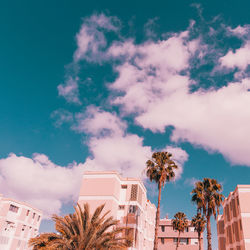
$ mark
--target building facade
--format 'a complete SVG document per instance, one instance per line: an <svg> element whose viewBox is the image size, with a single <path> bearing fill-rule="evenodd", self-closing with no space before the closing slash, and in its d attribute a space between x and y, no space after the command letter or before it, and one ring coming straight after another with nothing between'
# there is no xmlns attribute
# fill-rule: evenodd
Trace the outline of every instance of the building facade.
<svg viewBox="0 0 250 250"><path fill-rule="evenodd" d="M158 249L161 250L167 249L170 250L175 250L176 248L177 241L179 232L175 230L174 231L171 219L165 218L167 219L161 219L159 223L158 234ZM198 240L198 234L195 230L191 225L191 221L188 221L189 226L187 228L186 227L184 232L180 234L179 248L177 249L182 250L197 250L199 249ZM201 234L201 249L203 249L203 234Z"/></svg>
<svg viewBox="0 0 250 250"><path fill-rule="evenodd" d="M128 249L153 250L154 232L155 225L156 207L147 199L146 190L141 180L133 178L123 178L116 172L110 171L108 172L85 172L83 176L78 202L82 207L84 203L89 203L92 212L100 205L105 203L104 212L110 210L109 216L112 216L120 221L120 226L125 226L129 229L125 232L133 238L133 245Z"/></svg>
<svg viewBox="0 0 250 250"><path fill-rule="evenodd" d="M236 189L232 192L228 196L223 203L223 215L218 216L217 223L218 245L219 250L250 250L250 185L237 185Z"/></svg>
<svg viewBox="0 0 250 250"><path fill-rule="evenodd" d="M29 239L33 237L37 236L42 217L42 213L40 210L36 209L25 203L21 202L8 198L3 197L3 195L0 195L0 250L25 250L29 249L28 244Z"/></svg>

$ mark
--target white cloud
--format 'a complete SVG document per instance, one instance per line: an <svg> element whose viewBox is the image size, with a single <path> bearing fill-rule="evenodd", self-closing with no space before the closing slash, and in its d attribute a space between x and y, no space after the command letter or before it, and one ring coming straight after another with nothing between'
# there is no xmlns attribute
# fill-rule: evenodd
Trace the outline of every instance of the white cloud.
<svg viewBox="0 0 250 250"><path fill-rule="evenodd" d="M135 177L144 178L145 163L151 157L152 153L151 147L143 145L143 139L137 135L126 133L126 123L120 120L115 113L110 113L103 111L91 105L82 119L84 119L78 125L78 129L91 135L88 144L91 156L87 158L85 162L78 164L74 163L65 167L59 166L49 160L46 155L35 153L32 158L10 154L6 159L0 159L0 191L6 196L22 201L24 201L40 209L44 212L45 218L47 218L54 213L59 214L63 204L77 200L78 195L83 174L85 170L115 170L127 177ZM176 161L180 167L176 174L179 179L182 172L182 167L187 159L187 153L180 148L172 147L166 149L172 152ZM109 133L102 133L103 129L109 131Z"/></svg>
<svg viewBox="0 0 250 250"><path fill-rule="evenodd" d="M152 154L151 148L147 146L143 146L143 139L136 135L129 134L125 136L116 136L100 138L93 138L90 140L89 147L91 151L93 156L93 160L89 160L86 162L87 166L90 164L90 166L96 166L100 169L109 170L115 170L124 175L124 177L137 177L142 178L144 175L143 171L145 168L145 164L148 158L150 158Z"/></svg>
<svg viewBox="0 0 250 250"><path fill-rule="evenodd" d="M144 30L145 34L148 38L153 38L157 37L157 34L155 32L155 27L157 26L156 21L160 18L155 18L157 17L151 19L150 18L144 26Z"/></svg>
<svg viewBox="0 0 250 250"><path fill-rule="evenodd" d="M247 108L250 104L250 93L248 90L250 87L250 79L246 79L241 82L232 83L218 90L210 90L206 92L200 91L193 93L185 92L185 80L182 90L181 88L176 92L161 98L155 98L155 101L148 104L148 109L137 115L136 120L142 127L157 131L164 132L167 126L174 126L172 140L176 141L181 140L186 140L194 144L203 146L203 147L219 151L234 164L243 164L250 165L249 149L250 145L249 129L250 121L250 114ZM180 84L180 81L175 82Z"/></svg>
<svg viewBox="0 0 250 250"><path fill-rule="evenodd" d="M233 51L229 51L226 55L220 58L220 65L228 68L238 68L241 70L245 70L250 64L250 43L248 40L242 47L238 49L234 52Z"/></svg>
<svg viewBox="0 0 250 250"><path fill-rule="evenodd" d="M179 34L175 34L167 40L145 43L137 46L133 45L131 40L124 43L116 43L110 47L109 52L113 56L118 57L122 56L127 59L122 63L113 69L119 74L117 78L110 86L111 90L116 91L123 94L113 99L112 103L114 104L121 105L123 109L126 113L138 113L146 111L152 103L159 101L177 91L187 91L189 82L188 83L187 77L179 75L180 72L188 69L190 56L194 55L199 46L199 40L187 41L188 37L188 32L183 32Z"/></svg>
<svg viewBox="0 0 250 250"><path fill-rule="evenodd" d="M76 37L77 43L77 49L74 55L75 63L82 59L84 59L90 62L99 62L104 60L105 54L103 51L107 45L107 41L105 37L104 32L118 32L120 24L118 19L115 17L108 17L102 13L98 15L93 15L89 18L85 18L80 30Z"/></svg>
<svg viewBox="0 0 250 250"><path fill-rule="evenodd" d="M78 113L76 116L77 124L72 128L75 130L79 132L85 132L86 134L90 134L97 137L102 136L109 134L111 135L115 134L119 135L123 135L124 131L127 127L126 123L120 120L120 119L117 115L104 111L101 110L101 109L94 106L89 106L86 112L84 113Z"/></svg>
<svg viewBox="0 0 250 250"><path fill-rule="evenodd" d="M66 167L59 166L50 161L46 155L40 154L34 154L32 158L28 158L23 156L18 156L12 153L6 159L0 159L0 176L1 180L0 185L1 193L8 197L27 202L35 207L40 209L44 212L45 218L54 213L59 213L63 203L77 199L80 186L80 182L82 177L83 169L84 168L82 164L76 165L75 163Z"/></svg>
<svg viewBox="0 0 250 250"><path fill-rule="evenodd" d="M63 123L69 123L73 122L73 115L72 113L68 111L63 109L58 109L60 110L56 110L52 112L51 117L52 118L55 120L55 123L54 123L56 127L58 127L62 126Z"/></svg>
<svg viewBox="0 0 250 250"><path fill-rule="evenodd" d="M186 178L184 182L185 185L189 186L194 187L195 183L199 181L199 180L193 177L191 178Z"/></svg>
<svg viewBox="0 0 250 250"><path fill-rule="evenodd" d="M145 162L152 156L152 148L143 144L143 139L137 135L128 133L126 132L127 124L123 121L114 113L103 111L99 108L92 106L91 105L85 113L79 116L77 128L80 131L92 135L89 139L88 144L92 157L88 158L84 164L88 169L105 170L115 170L123 174L127 177L144 177ZM167 147L173 154L175 159L180 167L175 176L180 179L183 166L188 157L186 152L179 148L175 147Z"/></svg>
<svg viewBox="0 0 250 250"><path fill-rule="evenodd" d="M238 25L236 28L226 27L226 29L230 35L231 34L235 36L242 37L243 37L249 34L250 32L250 25L243 25L245 26Z"/></svg>
<svg viewBox="0 0 250 250"><path fill-rule="evenodd" d="M118 76L109 88L115 93L120 93L112 99L111 103L119 106L126 115L133 115L137 124L154 132L165 132L166 127L173 126L172 140L176 142L181 141L188 141L203 148L220 152L233 164L245 164L250 166L250 158L248 153L250 145L250 140L248 130L250 123L250 115L247 108L250 104L249 79L243 74L240 81L230 83L218 89L211 88L206 90L200 89L190 93L190 86L196 84L190 77L189 73L192 66L192 58L198 54L200 49L205 53L204 48L199 39L189 40L189 30L178 34L174 34L165 40L154 42L152 41L140 44L136 44L131 40L113 44L108 51L113 57L122 59L120 64L114 66L114 71L118 72ZM247 43L234 53L230 52L220 59L223 66L245 69L250 62L250 45Z"/></svg>
<svg viewBox="0 0 250 250"><path fill-rule="evenodd" d="M66 82L65 84L61 84L57 86L59 96L61 96L65 98L67 102L71 103L80 104L81 104L81 102L79 98L79 94L78 81L79 80L76 76L76 78L69 77Z"/></svg>
<svg viewBox="0 0 250 250"><path fill-rule="evenodd" d="M183 172L183 167L184 163L188 160L188 156L187 152L180 148L179 147L167 146L166 148L161 151L166 151L172 153L172 161L173 159L176 163L178 167L178 168L175 172L175 176L176 180L180 178Z"/></svg>

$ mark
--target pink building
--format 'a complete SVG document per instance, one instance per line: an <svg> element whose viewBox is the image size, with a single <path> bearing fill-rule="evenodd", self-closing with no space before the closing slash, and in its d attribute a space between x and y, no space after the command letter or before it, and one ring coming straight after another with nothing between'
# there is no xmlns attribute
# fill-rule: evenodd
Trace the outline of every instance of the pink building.
<svg viewBox="0 0 250 250"><path fill-rule="evenodd" d="M237 185L236 189L232 192L229 195L225 200L223 204L223 215L219 216L217 222L218 246L219 250L250 250L250 185Z"/></svg>
<svg viewBox="0 0 250 250"><path fill-rule="evenodd" d="M127 234L133 237L133 245L128 249L153 250L154 232L156 209L154 204L147 200L146 190L141 180L133 178L123 178L116 172L110 171L108 172L86 172L84 173L78 201L79 204L89 203L92 211L98 206L105 203L105 211L109 210L111 211L109 215L120 221L121 226L125 226L128 227Z"/></svg>
<svg viewBox="0 0 250 250"><path fill-rule="evenodd" d="M178 231L173 230L173 225L172 227L171 219L161 219L159 224L158 235L158 249L161 250L167 249L170 250L175 250L176 248L177 241L178 237ZM191 225L191 221L189 221L189 225L185 230L184 232L180 234L180 244L178 249L181 250L197 250L199 249L198 240L198 234L195 230ZM201 249L203 249L203 234L201 234Z"/></svg>
<svg viewBox="0 0 250 250"><path fill-rule="evenodd" d="M33 237L37 236L39 227L41 222L42 214L40 210L36 209L25 203L21 202L11 199L3 197L3 195L0 195L0 250L25 250L29 249L28 246L28 240Z"/></svg>

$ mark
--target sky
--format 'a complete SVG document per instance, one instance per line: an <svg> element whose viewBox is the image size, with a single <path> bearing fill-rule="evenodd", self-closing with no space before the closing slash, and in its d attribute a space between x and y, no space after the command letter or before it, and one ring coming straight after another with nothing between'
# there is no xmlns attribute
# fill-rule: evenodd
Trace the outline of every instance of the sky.
<svg viewBox="0 0 250 250"><path fill-rule="evenodd" d="M169 150L179 167L175 181L167 184L162 194L161 217L172 216L179 211L185 212L189 219L196 213L195 205L191 203L191 192L195 182L205 177L214 178L223 185L223 193L226 197L239 184L250 184L250 132L250 34L249 1L238 0L183 1L79 1L58 0L48 1L2 1L0 8L0 167L0 192L6 196L27 202L44 211L44 218L40 228L41 232L54 230L50 215L56 213L61 215L72 212L78 196L83 170L116 170L124 176L143 178L150 200L157 204L157 187L146 180L144 171L146 162L155 151ZM213 247L217 248L216 226L213 220Z"/></svg>

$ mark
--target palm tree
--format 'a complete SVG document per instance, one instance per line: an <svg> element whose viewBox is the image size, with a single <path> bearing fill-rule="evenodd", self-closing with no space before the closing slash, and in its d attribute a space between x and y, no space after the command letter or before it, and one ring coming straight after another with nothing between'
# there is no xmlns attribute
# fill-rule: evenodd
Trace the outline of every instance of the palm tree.
<svg viewBox="0 0 250 250"><path fill-rule="evenodd" d="M59 240L60 240L60 236L55 233L43 233L38 236L39 237L31 238L29 241L29 245L32 246L33 246L33 250L51 250L56 249L51 246L48 246L53 242Z"/></svg>
<svg viewBox="0 0 250 250"><path fill-rule="evenodd" d="M203 181L199 181L195 183L195 187L192 191L191 194L193 194L192 199L192 201L196 203L197 207L197 210L201 212L201 210L206 218L207 224L207 234L208 250L212 250L211 241L211 224L210 219L211 215L213 215L215 219L218 213L219 215L219 209L222 203L224 197L222 193L221 195L222 188L221 184L218 183L217 180L208 178L204 178Z"/></svg>
<svg viewBox="0 0 250 250"><path fill-rule="evenodd" d="M206 221L204 217L204 216L200 215L202 214L198 212L195 217L192 218L191 225L194 227L198 234L199 250L201 250L201 234L204 230L205 229Z"/></svg>
<svg viewBox="0 0 250 250"><path fill-rule="evenodd" d="M186 217L185 213L181 212L179 212L174 215L174 219L172 221L173 229L178 231L178 235L176 249L177 250L179 246L180 237L180 233L183 232L184 232L185 228L189 227L188 226L188 221Z"/></svg>
<svg viewBox="0 0 250 250"><path fill-rule="evenodd" d="M67 215L63 217L55 215L51 218L55 221L55 228L58 234L52 233L41 234L41 235L29 241L29 245L34 247L34 249L47 249L52 250L59 249L63 250L82 249L88 250L103 249L123 249L127 247L130 242L130 238L122 236L126 228L117 227L118 221L113 219L113 217L106 217L109 211L101 215L104 205L99 206L95 211L92 216L90 215L89 206L88 204L84 204L84 211L78 204L75 208L75 213Z"/></svg>
<svg viewBox="0 0 250 250"><path fill-rule="evenodd" d="M151 182L153 181L157 183L159 192L158 193L158 203L156 215L155 230L154 246L154 250L158 250L158 231L160 215L160 211L161 191L162 187L164 187L165 183L171 181L175 176L174 169L178 168L176 164L172 159L171 161L172 154L168 152L156 152L152 154L152 159L147 161L146 164L147 165L146 172L147 177L149 178Z"/></svg>

